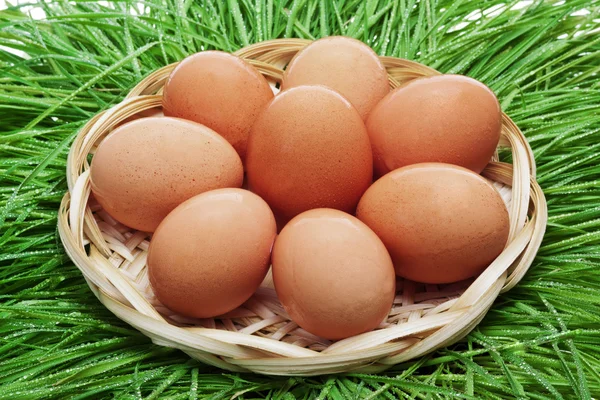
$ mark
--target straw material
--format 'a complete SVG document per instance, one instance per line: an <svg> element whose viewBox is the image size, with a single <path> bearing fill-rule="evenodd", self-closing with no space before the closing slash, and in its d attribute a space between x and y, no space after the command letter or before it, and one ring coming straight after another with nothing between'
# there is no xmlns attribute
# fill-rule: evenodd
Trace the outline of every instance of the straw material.
<svg viewBox="0 0 600 400"><path fill-rule="evenodd" d="M381 371L395 364L420 356L461 339L482 319L500 292L508 290L516 285L530 266L540 245L547 222L547 210L544 195L535 180L535 162L530 148L521 132L508 116L504 115L500 146L510 148L513 164L491 161L482 174L494 183L506 202L510 216L510 235L507 247L477 279L446 285L427 285L399 279L395 302L387 318L376 330L333 343L302 330L291 320L278 301L269 276L251 299L238 309L215 319L191 319L177 315L160 304L150 288L146 267L149 234L133 230L117 222L90 198L89 166L88 157L113 128L127 118L144 110L160 106L162 86L175 65L169 65L153 73L137 85L123 102L95 116L80 131L71 148L67 166L68 192L64 197L59 210L58 230L67 253L82 272L91 289L101 302L118 317L141 331L157 344L181 349L192 357L227 370L279 375L311 375L349 371L371 373ZM236 53L250 62L275 86L281 79L284 67L295 53L311 42L297 39L281 39L259 43L240 50ZM389 75L390 86L395 87L417 77L440 74L435 70L412 61L381 56Z"/></svg>

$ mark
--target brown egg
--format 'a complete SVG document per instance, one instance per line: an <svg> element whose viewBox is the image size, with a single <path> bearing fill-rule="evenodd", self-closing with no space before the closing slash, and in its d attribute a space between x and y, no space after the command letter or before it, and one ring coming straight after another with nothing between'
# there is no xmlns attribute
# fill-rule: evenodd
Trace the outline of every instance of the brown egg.
<svg viewBox="0 0 600 400"><path fill-rule="evenodd" d="M357 208L357 217L370 227L381 239L389 251L398 275L415 281L427 283L450 283L475 276L488 266L504 249L509 234L509 219L507 210L499 193L482 177L462 167L438 163L422 163L394 170L377 181L366 191Z"/></svg>
<svg viewBox="0 0 600 400"><path fill-rule="evenodd" d="M289 315L300 327L316 335L329 339L341 339L375 329L389 313L395 296L395 276L392 261L383 243L366 225L351 215L332 209L316 209L302 213L289 222L276 239L272 256L273 280L278 297Z"/></svg>
<svg viewBox="0 0 600 400"><path fill-rule="evenodd" d="M348 37L333 36L317 40L296 54L287 67L283 77L282 88L286 89L302 85L315 84L320 84L330 87L341 94L352 103L364 120L373 108L390 90L387 73L377 54L368 46L362 42Z"/></svg>
<svg viewBox="0 0 600 400"><path fill-rule="evenodd" d="M274 216L266 203L253 193L242 189L218 189L195 196L174 209L162 222L152 237L148 257L148 269L151 285L157 297L165 306L179 314L190 317L209 318L231 311L246 301L256 290L267 274L271 250L276 233Z"/></svg>
<svg viewBox="0 0 600 400"><path fill-rule="evenodd" d="M183 118L201 123L216 131L231 143L244 161L246 151L247 139L251 127L262 108L273 98L273 92L265 78L253 67L239 57L220 51L205 51L185 58L173 71L164 86L163 99L163 107L165 115Z"/></svg>
<svg viewBox="0 0 600 400"><path fill-rule="evenodd" d="M243 179L243 170L241 160L231 145L219 135L205 126L189 121L167 117L146 117L125 124L115 129L99 146L93 158L91 168L91 185L92 191L98 201L107 212L118 221L130 227L144 231L153 232L166 215L178 205L191 197L208 190L227 187L240 187Z"/></svg>
<svg viewBox="0 0 600 400"><path fill-rule="evenodd" d="M164 117L164 114L161 107L155 107L153 108L147 109L139 112L127 118L118 125L119 126L132 121L143 118L150 117Z"/></svg>
<svg viewBox="0 0 600 400"><path fill-rule="evenodd" d="M417 79L398 88L390 93L374 108L367 121L367 126L373 150L375 172L378 177L397 168L412 164L424 162L441 162L462 166L478 173L482 171L494 153L499 141L501 130L501 110L497 99L493 92L483 84L471 78L455 75L443 75Z"/></svg>
<svg viewBox="0 0 600 400"><path fill-rule="evenodd" d="M351 212L372 180L372 156L365 126L355 109L338 93L323 86L301 86L283 91L271 102L257 120L250 135L246 165L249 187L267 201L277 214L289 218L309 209L327 207Z"/></svg>

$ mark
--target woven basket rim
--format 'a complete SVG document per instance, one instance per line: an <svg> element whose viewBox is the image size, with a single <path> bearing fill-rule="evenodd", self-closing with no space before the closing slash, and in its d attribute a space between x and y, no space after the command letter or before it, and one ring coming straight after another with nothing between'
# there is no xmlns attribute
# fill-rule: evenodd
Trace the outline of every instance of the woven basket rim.
<svg viewBox="0 0 600 400"><path fill-rule="evenodd" d="M511 149L513 164L491 161L481 174L496 184L506 196L509 192L510 233L507 247L475 281L446 285L425 285L400 280L396 302L382 328L333 343L303 331L281 312L268 281L243 307L221 318L191 322L169 313L152 299L145 272L145 256L148 243L147 234L127 229L112 219L90 200L89 166L88 157L100 141L117 125L138 112L161 106L161 88L176 62L152 73L135 86L122 102L96 115L80 130L71 147L67 162L68 189L59 208L58 230L66 252L81 271L94 294L114 314L152 339L154 343L180 349L203 362L233 371L280 375L312 375L350 371L368 373L379 372L395 364L420 356L461 339L478 324L500 292L513 288L528 270L542 241L547 221L547 208L543 192L535 180L535 159L525 137L508 116L504 114L500 146ZM301 39L275 39L245 47L234 53L250 62L272 83L280 82L284 67L294 54L312 41ZM387 70L391 88L418 77L441 74L431 68L413 61L389 57L379 57Z"/></svg>

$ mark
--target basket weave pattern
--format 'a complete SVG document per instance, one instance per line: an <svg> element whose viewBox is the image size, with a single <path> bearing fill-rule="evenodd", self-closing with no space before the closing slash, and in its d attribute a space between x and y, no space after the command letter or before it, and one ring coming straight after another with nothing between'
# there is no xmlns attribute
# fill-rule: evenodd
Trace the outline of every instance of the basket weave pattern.
<svg viewBox="0 0 600 400"><path fill-rule="evenodd" d="M511 150L513 164L491 161L483 173L499 190L508 207L510 218L509 242L500 256L476 279L447 285L427 285L399 279L394 304L387 318L377 330L333 343L302 330L287 315L278 300L269 276L250 300L239 308L223 316L209 319L191 319L177 315L160 304L153 294L147 275L146 260L150 234L133 230L115 221L90 197L89 160L98 145L115 126L132 115L161 105L161 91L166 79L176 65L172 64L154 72L135 87L123 102L95 116L80 131L71 147L67 167L68 192L64 197L59 210L59 234L68 254L81 271L96 297L119 318L141 331L157 344L181 349L192 357L227 370L282 375L311 375L348 371L373 373L455 342L466 335L484 316L500 292L508 290L518 283L531 264L542 240L547 220L545 197L535 180L535 162L530 148L521 132L508 116L504 115L500 146ZM295 39L281 39L256 44L240 50L235 54L252 63L273 85L281 81L283 69L295 53L307 45L310 41ZM411 61L388 57L380 57L388 72L391 88L418 77L439 74L436 70Z"/></svg>

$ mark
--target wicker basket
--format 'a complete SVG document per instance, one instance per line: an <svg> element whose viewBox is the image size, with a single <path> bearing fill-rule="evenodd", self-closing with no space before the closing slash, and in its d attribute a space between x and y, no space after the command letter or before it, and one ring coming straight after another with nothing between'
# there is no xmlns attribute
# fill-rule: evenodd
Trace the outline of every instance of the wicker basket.
<svg viewBox="0 0 600 400"><path fill-rule="evenodd" d="M176 315L161 305L153 295L145 267L150 234L130 229L115 221L90 198L89 156L112 129L125 119L141 111L160 106L163 83L176 65L169 65L153 73L137 85L123 102L95 116L82 128L71 147L67 166L68 192L60 205L58 228L61 239L68 254L81 271L96 297L119 318L141 331L157 344L181 349L192 357L227 370L278 375L311 375L349 371L371 373L384 370L395 364L420 356L461 339L479 323L499 293L510 289L522 278L531 264L542 240L547 220L547 209L543 194L535 179L535 162L530 148L521 132L508 116L504 115L500 146L510 148L513 164L491 161L483 173L499 190L508 206L510 217L509 241L504 251L477 279L448 285L426 285L399 279L396 299L388 317L377 330L333 343L306 332L289 319L278 300L268 277L253 297L238 309L215 319L191 319ZM311 42L295 39L260 42L235 53L251 62L274 86L281 80L283 68L294 54ZM415 78L440 73L418 63L396 58L380 57L388 72L391 87Z"/></svg>

